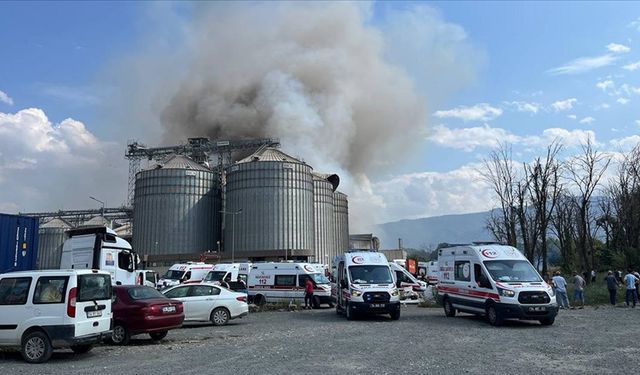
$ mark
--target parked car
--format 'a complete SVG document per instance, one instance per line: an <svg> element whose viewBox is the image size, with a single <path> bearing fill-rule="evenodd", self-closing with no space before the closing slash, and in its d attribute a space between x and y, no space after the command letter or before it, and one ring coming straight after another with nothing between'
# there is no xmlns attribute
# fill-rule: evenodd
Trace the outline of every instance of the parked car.
<svg viewBox="0 0 640 375"><path fill-rule="evenodd" d="M230 291L229 289L217 285L209 284L199 284L197 285L180 285L169 288L162 291L165 296L182 302L184 307L185 321L197 322L210 321L215 325L219 326L227 324L229 320L243 317L248 314L247 294Z"/></svg>
<svg viewBox="0 0 640 375"><path fill-rule="evenodd" d="M40 363L48 361L56 348L70 348L77 354L89 352L94 344L111 335L110 327L112 316L111 308L112 288L111 278L109 272L94 270L48 270L44 271L28 271L0 274L0 347L19 348L24 359L30 363Z"/></svg>
<svg viewBox="0 0 640 375"><path fill-rule="evenodd" d="M114 286L113 313L113 331L109 341L118 345L126 345L132 336L142 334L149 334L153 340L160 340L166 337L169 330L181 327L185 317L182 303L168 298L150 286L133 285Z"/></svg>

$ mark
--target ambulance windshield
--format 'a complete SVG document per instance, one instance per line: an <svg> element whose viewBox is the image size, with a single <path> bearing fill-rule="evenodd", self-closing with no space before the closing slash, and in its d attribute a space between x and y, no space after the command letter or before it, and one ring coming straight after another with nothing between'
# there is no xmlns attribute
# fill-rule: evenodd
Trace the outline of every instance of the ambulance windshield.
<svg viewBox="0 0 640 375"><path fill-rule="evenodd" d="M349 266L350 279L353 284L393 284L393 279L388 266L380 265L358 265L356 266Z"/></svg>
<svg viewBox="0 0 640 375"><path fill-rule="evenodd" d="M224 278L227 273L226 271L209 271L204 279L204 281L220 281Z"/></svg>
<svg viewBox="0 0 640 375"><path fill-rule="evenodd" d="M323 275L319 273L316 273L308 275L314 280L314 282L317 284L328 284L329 282L329 280Z"/></svg>
<svg viewBox="0 0 640 375"><path fill-rule="evenodd" d="M489 272L493 280L503 282L541 282L542 280L538 273L528 261L522 260L493 260L491 261L484 261L485 266Z"/></svg>
<svg viewBox="0 0 640 375"><path fill-rule="evenodd" d="M181 279L185 272L186 271L173 270L169 270L164 274L163 279L177 280Z"/></svg>

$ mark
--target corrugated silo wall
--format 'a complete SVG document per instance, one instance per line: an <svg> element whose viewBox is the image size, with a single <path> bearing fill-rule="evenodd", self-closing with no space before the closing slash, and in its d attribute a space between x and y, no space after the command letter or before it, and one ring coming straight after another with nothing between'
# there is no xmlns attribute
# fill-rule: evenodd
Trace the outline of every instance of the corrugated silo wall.
<svg viewBox="0 0 640 375"><path fill-rule="evenodd" d="M220 223L221 198L218 180L213 172L200 170L178 169L161 169L141 171L137 176L135 188L133 226L133 248L141 255L163 256L177 254L197 254L210 250L215 250L220 233Z"/></svg>
<svg viewBox="0 0 640 375"><path fill-rule="evenodd" d="M41 270L44 269L60 269L60 264L63 244L66 238L64 228L41 228L39 231L39 240L37 262L37 268Z"/></svg>
<svg viewBox="0 0 640 375"><path fill-rule="evenodd" d="M349 227L348 204L347 196L343 193L336 191L333 196L334 198L335 228L335 234L337 250L337 254L341 254L349 249Z"/></svg>
<svg viewBox="0 0 640 375"><path fill-rule="evenodd" d="M313 182L314 184L314 213L315 223L315 261L324 264L331 264L331 259L337 252L337 244L335 236L335 229L336 223L334 211L333 186L329 181L314 176Z"/></svg>
<svg viewBox="0 0 640 375"><path fill-rule="evenodd" d="M242 213L236 215L226 214L224 234L225 243L225 252L229 253L233 246L236 257L285 257L289 258L294 257L313 256L314 240L313 185L311 167L300 163L273 161L257 161L236 164L227 169L226 184L226 212L235 212L242 209Z"/></svg>

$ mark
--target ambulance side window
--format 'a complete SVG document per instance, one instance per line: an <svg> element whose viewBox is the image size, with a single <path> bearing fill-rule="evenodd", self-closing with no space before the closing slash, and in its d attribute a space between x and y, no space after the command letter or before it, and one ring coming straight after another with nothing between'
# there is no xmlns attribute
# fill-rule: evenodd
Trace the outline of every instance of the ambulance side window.
<svg viewBox="0 0 640 375"><path fill-rule="evenodd" d="M474 264L474 276L476 284L480 287L485 288L492 289L491 285L488 278L482 269L480 264Z"/></svg>
<svg viewBox="0 0 640 375"><path fill-rule="evenodd" d="M455 261L455 280L458 281L470 281L470 262L468 261Z"/></svg>
<svg viewBox="0 0 640 375"><path fill-rule="evenodd" d="M296 275L276 275L275 278L274 285L277 286L295 286L296 284Z"/></svg>

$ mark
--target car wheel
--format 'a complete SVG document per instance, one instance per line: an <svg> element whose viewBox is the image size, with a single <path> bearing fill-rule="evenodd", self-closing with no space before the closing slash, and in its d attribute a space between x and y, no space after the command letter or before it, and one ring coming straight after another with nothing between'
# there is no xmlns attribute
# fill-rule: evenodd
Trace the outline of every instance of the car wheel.
<svg viewBox="0 0 640 375"><path fill-rule="evenodd" d="M392 320L399 320L401 312L399 308L397 311L390 313L390 316Z"/></svg>
<svg viewBox="0 0 640 375"><path fill-rule="evenodd" d="M498 326L502 325L503 321L502 317L499 314L497 310L493 304L492 304L487 307L486 314L488 322L493 326Z"/></svg>
<svg viewBox="0 0 640 375"><path fill-rule="evenodd" d="M87 353L93 349L93 345L75 345L70 347L72 351L76 354L83 354Z"/></svg>
<svg viewBox="0 0 640 375"><path fill-rule="evenodd" d="M540 321L541 325L545 326L549 326L554 324L555 318L542 318L544 319L540 319Z"/></svg>
<svg viewBox="0 0 640 375"><path fill-rule="evenodd" d="M445 298L444 302L443 303L444 308L445 316L449 317L453 317L456 315L456 311L449 299L450 298Z"/></svg>
<svg viewBox="0 0 640 375"><path fill-rule="evenodd" d="M128 330L120 323L116 323L114 326L111 337L111 342L116 345L127 345L130 340L130 334Z"/></svg>
<svg viewBox="0 0 640 375"><path fill-rule="evenodd" d="M227 324L230 318L228 310L224 308L219 307L219 308L214 309L211 314L210 319L215 326L222 326Z"/></svg>
<svg viewBox="0 0 640 375"><path fill-rule="evenodd" d="M345 308L345 315L347 320L352 320L356 317L353 315L355 315L350 306L348 302Z"/></svg>
<svg viewBox="0 0 640 375"><path fill-rule="evenodd" d="M47 335L43 332L39 331L35 331L28 334L23 340L21 348L21 353L26 362L31 363L42 363L48 361L52 355L53 349L50 341Z"/></svg>
<svg viewBox="0 0 640 375"><path fill-rule="evenodd" d="M169 331L158 331L160 332L155 332L149 333L150 336L152 340L157 341L164 339L167 336L168 332Z"/></svg>
<svg viewBox="0 0 640 375"><path fill-rule="evenodd" d="M315 309L319 309L320 307L320 301L319 297L315 296L313 298L313 308Z"/></svg>

